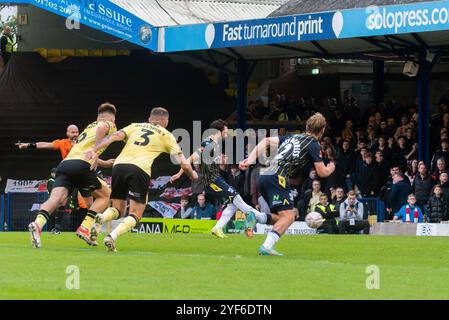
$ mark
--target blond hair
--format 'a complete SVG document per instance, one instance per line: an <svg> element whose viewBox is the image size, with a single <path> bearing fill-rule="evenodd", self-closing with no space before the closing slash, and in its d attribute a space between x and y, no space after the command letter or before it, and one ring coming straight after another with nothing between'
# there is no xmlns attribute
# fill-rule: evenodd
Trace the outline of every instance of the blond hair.
<svg viewBox="0 0 449 320"><path fill-rule="evenodd" d="M306 123L306 131L315 135L319 134L322 130L322 129L326 127L326 121L324 117L321 113L316 113L308 119Z"/></svg>

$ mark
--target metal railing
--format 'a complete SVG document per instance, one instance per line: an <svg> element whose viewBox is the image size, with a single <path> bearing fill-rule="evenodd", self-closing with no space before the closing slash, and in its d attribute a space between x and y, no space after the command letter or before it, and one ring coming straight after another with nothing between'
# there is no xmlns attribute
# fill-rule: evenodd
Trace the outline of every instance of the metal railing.
<svg viewBox="0 0 449 320"><path fill-rule="evenodd" d="M39 193L9 193L1 196L0 203L0 220L2 223L0 229L4 231L26 231L28 225L35 217L37 210L32 210L34 204L41 204L48 199L48 192L41 192Z"/></svg>

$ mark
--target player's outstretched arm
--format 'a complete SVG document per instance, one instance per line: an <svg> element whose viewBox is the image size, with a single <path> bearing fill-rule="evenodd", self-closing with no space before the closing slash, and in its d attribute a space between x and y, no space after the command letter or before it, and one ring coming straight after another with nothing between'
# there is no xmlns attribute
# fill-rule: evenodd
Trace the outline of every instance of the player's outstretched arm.
<svg viewBox="0 0 449 320"><path fill-rule="evenodd" d="M115 141L122 141L126 138L126 134L122 131L118 131L106 137L105 137L97 143L96 142L95 146L86 152L85 153L85 160L88 161L94 160L93 161L91 169L95 169L94 168L98 163L97 164L98 158L98 153L97 155L98 150L105 148ZM98 127L97 132L97 137L101 136L101 131ZM103 134L106 135L107 131Z"/></svg>
<svg viewBox="0 0 449 320"><path fill-rule="evenodd" d="M316 171L319 177L323 178L327 178L328 177L335 171L335 164L334 162L330 162L326 167L323 162L316 162L314 163Z"/></svg>
<svg viewBox="0 0 449 320"><path fill-rule="evenodd" d="M185 161L191 168L191 163L197 159L198 158L198 154L195 152L186 159L185 159L184 155L182 155L182 159L183 157ZM170 182L172 183L177 180L182 176L185 171L183 168L182 164L179 172L174 175L170 178ZM178 160L181 165L182 163L180 157ZM196 172L195 173L196 175Z"/></svg>
<svg viewBox="0 0 449 320"><path fill-rule="evenodd" d="M239 166L241 170L247 170L251 164L255 164L257 159L264 153L266 152L267 147L278 147L280 142L279 137L270 137L268 138L264 138L252 151L248 157L248 158L242 161Z"/></svg>
<svg viewBox="0 0 449 320"><path fill-rule="evenodd" d="M194 180L198 179L198 175L197 174L193 169L191 165L191 160L188 160L188 159L192 158L190 156L187 160L182 153L181 153L179 154L178 155L178 160L180 164L182 172L184 172L192 179L190 180Z"/></svg>
<svg viewBox="0 0 449 320"><path fill-rule="evenodd" d="M36 142L21 143L19 142L15 144L18 148L22 150L25 149L41 149L54 150L54 147L52 142L40 142L34 143Z"/></svg>

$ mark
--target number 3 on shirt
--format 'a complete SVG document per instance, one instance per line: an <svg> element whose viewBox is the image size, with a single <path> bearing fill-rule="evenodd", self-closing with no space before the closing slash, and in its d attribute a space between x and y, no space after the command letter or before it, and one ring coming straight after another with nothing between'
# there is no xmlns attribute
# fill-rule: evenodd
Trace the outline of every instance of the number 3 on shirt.
<svg viewBox="0 0 449 320"><path fill-rule="evenodd" d="M155 133L151 131L146 129L141 129L142 134L141 137L144 140L142 141L137 141L133 144L140 146L145 146L149 144L150 140L149 136L154 134Z"/></svg>

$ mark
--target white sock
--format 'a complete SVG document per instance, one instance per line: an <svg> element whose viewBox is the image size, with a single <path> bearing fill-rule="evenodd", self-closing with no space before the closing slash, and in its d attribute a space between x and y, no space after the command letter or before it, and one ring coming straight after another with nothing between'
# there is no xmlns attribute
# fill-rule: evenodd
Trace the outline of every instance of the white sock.
<svg viewBox="0 0 449 320"><path fill-rule="evenodd" d="M231 203L229 203L223 211L221 216L214 228L218 228L221 229L228 223L235 213L237 209L235 205Z"/></svg>
<svg viewBox="0 0 449 320"><path fill-rule="evenodd" d="M253 212L255 215L257 222L262 224L266 224L267 220L267 215L264 213L262 213L250 206L242 199L240 195L236 195L233 200L233 204L244 213L249 212Z"/></svg>
<svg viewBox="0 0 449 320"><path fill-rule="evenodd" d="M269 232L265 241L263 244L264 247L268 249L272 249L273 247L277 242L280 238L279 234L277 232L273 231L272 231L270 232Z"/></svg>
<svg viewBox="0 0 449 320"><path fill-rule="evenodd" d="M111 238L115 241L116 240L118 236L115 231L116 230L113 231L109 234Z"/></svg>

